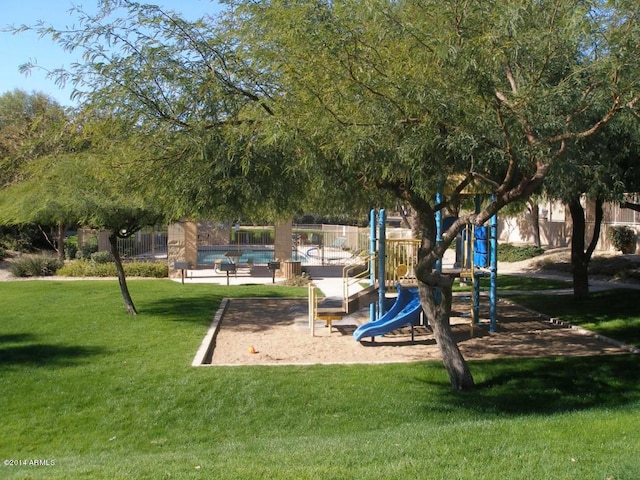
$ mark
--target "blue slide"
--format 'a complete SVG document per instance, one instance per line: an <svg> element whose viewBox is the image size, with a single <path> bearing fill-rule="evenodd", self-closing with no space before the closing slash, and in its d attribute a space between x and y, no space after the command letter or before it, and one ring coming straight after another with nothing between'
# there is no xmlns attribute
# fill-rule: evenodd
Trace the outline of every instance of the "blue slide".
<svg viewBox="0 0 640 480"><path fill-rule="evenodd" d="M378 320L360 325L354 332L353 335L356 341L360 341L362 338L380 336L402 327L413 324L419 318L421 311L421 306L417 289L409 289L398 286L399 293L391 309L387 312Z"/></svg>

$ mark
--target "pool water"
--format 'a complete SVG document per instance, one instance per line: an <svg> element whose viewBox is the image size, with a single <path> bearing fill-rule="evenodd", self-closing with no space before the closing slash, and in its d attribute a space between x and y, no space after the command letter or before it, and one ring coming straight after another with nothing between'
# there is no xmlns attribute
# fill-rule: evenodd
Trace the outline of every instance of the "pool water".
<svg viewBox="0 0 640 480"><path fill-rule="evenodd" d="M240 249L241 256L238 258L237 262L241 264L246 264L251 262L255 264L266 264L269 262L274 260L274 254L273 250L262 250ZM198 265L213 265L219 260L224 263L227 263L231 260L224 254L230 251L235 251L235 249L228 247L224 249L198 249Z"/></svg>

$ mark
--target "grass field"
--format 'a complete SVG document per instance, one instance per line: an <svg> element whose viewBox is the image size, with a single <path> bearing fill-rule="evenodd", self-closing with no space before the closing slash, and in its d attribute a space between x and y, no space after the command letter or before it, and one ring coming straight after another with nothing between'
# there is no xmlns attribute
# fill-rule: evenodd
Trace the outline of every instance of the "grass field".
<svg viewBox="0 0 640 480"><path fill-rule="evenodd" d="M0 404L0 478L19 479L347 479L635 479L640 478L640 371L636 355L471 362L478 389L464 394L452 392L440 363L335 366L190 368L190 364L219 302L225 296L305 296L306 289L275 287L216 287L209 285L182 285L165 280L130 281L130 288L140 316L126 316L115 281L58 282L54 281L0 282Z"/></svg>
<svg viewBox="0 0 640 480"><path fill-rule="evenodd" d="M515 302L551 316L557 317L566 322L581 326L590 330L635 346L640 348L640 306L638 302L639 290L615 289L606 291L592 292L586 300L577 300L571 295L513 295L508 297Z"/></svg>

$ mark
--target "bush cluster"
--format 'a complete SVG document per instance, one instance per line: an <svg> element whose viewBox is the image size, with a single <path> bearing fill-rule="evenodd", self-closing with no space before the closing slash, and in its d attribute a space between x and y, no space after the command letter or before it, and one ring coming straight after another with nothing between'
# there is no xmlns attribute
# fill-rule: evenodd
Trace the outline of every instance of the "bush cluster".
<svg viewBox="0 0 640 480"><path fill-rule="evenodd" d="M532 245L520 246L516 246L509 244L498 244L498 259L503 262L516 262L531 259L544 253L544 251L541 247L537 247Z"/></svg>
<svg viewBox="0 0 640 480"><path fill-rule="evenodd" d="M111 262L103 263L87 260L77 260L66 264L57 271L57 275L75 277L112 277L117 275L115 263ZM130 262L122 264L126 275L132 277L144 277L163 278L168 276L168 266L166 263L144 262Z"/></svg>
<svg viewBox="0 0 640 480"><path fill-rule="evenodd" d="M93 263L97 263L101 264L113 262L113 258L112 254L108 251L97 251L99 252L94 252L90 254L90 259Z"/></svg>
<svg viewBox="0 0 640 480"><path fill-rule="evenodd" d="M624 254L634 253L636 246L636 231L630 227L624 226L613 226L608 229L608 236L611 241L614 248Z"/></svg>
<svg viewBox="0 0 640 480"><path fill-rule="evenodd" d="M89 259L94 253L98 252L98 240L96 236L89 236L85 241L85 245L79 245L78 239L78 235L72 235L65 238L64 247L65 253L65 257L67 260L82 259Z"/></svg>
<svg viewBox="0 0 640 480"><path fill-rule="evenodd" d="M59 260L49 255L25 255L16 259L11 263L10 270L12 274L16 277L49 276L54 275L61 266L61 264Z"/></svg>

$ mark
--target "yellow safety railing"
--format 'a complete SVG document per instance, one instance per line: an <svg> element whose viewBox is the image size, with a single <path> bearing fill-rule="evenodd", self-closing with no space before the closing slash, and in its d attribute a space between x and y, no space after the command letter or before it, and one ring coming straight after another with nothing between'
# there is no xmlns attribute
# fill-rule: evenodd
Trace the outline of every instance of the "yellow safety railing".
<svg viewBox="0 0 640 480"><path fill-rule="evenodd" d="M350 295L349 289L352 286L370 278L372 264L375 274L378 257L376 253L360 257L361 259L361 263L355 263L351 265L347 265L343 268L343 272L342 276L343 280L343 299L346 303ZM351 272L357 269L361 269L365 266L364 270L351 276Z"/></svg>
<svg viewBox="0 0 640 480"><path fill-rule="evenodd" d="M390 239L386 241L386 260L385 264L386 278L386 285L388 289L393 289L399 283L406 281L416 281L416 268L418 261L418 253L421 242L419 239Z"/></svg>

